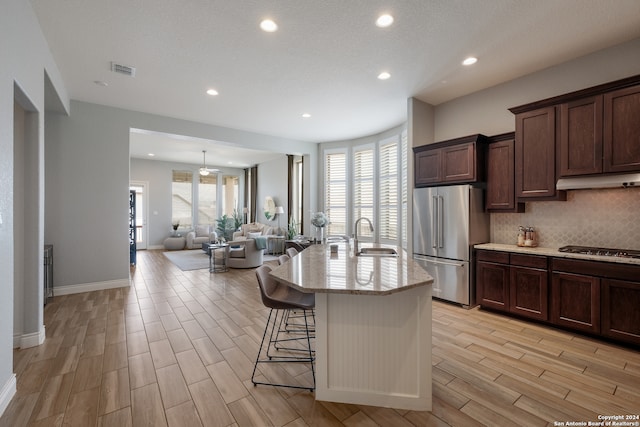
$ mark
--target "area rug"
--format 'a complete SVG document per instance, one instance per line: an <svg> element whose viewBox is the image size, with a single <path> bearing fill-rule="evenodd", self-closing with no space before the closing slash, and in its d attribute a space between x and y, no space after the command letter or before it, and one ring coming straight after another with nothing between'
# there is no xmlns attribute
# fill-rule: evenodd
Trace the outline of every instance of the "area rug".
<svg viewBox="0 0 640 427"><path fill-rule="evenodd" d="M182 250L180 251L173 251L163 252L164 256L168 258L171 262L183 271L188 271L202 269L209 269L209 256L201 250ZM277 260L277 256L269 255L264 255L264 261L270 261Z"/></svg>
<svg viewBox="0 0 640 427"><path fill-rule="evenodd" d="M174 264L183 271L187 271L201 269L209 269L209 258L207 254L201 250L182 250L180 251L175 251L163 252L164 256L166 257Z"/></svg>

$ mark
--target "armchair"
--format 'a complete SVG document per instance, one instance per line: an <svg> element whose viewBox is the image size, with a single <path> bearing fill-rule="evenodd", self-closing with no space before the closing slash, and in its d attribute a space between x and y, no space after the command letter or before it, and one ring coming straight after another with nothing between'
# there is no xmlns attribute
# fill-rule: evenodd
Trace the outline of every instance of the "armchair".
<svg viewBox="0 0 640 427"><path fill-rule="evenodd" d="M208 242L212 242L217 241L218 237L217 233L212 225L197 225L194 231L191 231L186 234L186 249L202 249L202 243Z"/></svg>
<svg viewBox="0 0 640 427"><path fill-rule="evenodd" d="M264 249L259 249L256 243L256 239L247 239L228 242L230 246L229 255L227 262L228 267L241 269L244 268L252 268L260 266L263 264L263 253Z"/></svg>

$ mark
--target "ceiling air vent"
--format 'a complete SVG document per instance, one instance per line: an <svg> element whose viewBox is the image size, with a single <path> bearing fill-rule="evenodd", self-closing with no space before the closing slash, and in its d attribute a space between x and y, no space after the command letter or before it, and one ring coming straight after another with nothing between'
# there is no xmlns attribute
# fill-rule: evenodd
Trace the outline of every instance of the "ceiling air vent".
<svg viewBox="0 0 640 427"><path fill-rule="evenodd" d="M115 63L116 62L111 62L111 71L133 77L135 77L136 69L136 68L121 64Z"/></svg>

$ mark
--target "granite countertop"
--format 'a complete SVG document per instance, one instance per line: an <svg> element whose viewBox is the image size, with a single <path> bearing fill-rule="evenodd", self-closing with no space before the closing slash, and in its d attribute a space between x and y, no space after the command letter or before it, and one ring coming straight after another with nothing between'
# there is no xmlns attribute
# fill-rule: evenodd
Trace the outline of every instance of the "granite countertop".
<svg viewBox="0 0 640 427"><path fill-rule="evenodd" d="M563 252L559 252L558 248L542 247L520 247L515 245L491 243L473 245L475 249L489 250L509 252L546 256L596 261L607 262L625 264L640 265L640 259L609 256L579 254Z"/></svg>
<svg viewBox="0 0 640 427"><path fill-rule="evenodd" d="M433 278L415 262L400 248L394 247L398 253L399 257L374 257L354 256L352 247L346 243L338 243L338 254L331 254L329 245L312 245L282 265L272 270L271 274L280 281L284 282L304 292L323 293L336 293L370 295L387 295L421 286L433 284ZM364 244L360 247L390 247L384 245L370 244Z"/></svg>

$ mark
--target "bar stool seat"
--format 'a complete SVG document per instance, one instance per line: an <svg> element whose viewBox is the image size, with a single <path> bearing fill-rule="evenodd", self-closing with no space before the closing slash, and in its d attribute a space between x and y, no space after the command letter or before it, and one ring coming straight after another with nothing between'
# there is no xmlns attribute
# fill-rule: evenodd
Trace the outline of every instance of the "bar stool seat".
<svg viewBox="0 0 640 427"><path fill-rule="evenodd" d="M259 384L302 389L307 389L311 391L315 390L315 369L314 365L315 353L312 347L312 335L315 325L313 310L315 306L315 295L311 293L304 293L284 284L279 283L269 275L271 269L267 264L255 269L263 304L270 310L252 374L252 382L254 386ZM313 380L313 386L307 386L296 384L273 383L257 381L256 376L258 365L264 363L306 363L310 364ZM299 317L305 321L299 324L299 328L282 327L287 321L288 315L294 310L303 312ZM293 344L299 342L298 346L290 347L284 347L282 343ZM265 347L268 331L269 337Z"/></svg>

